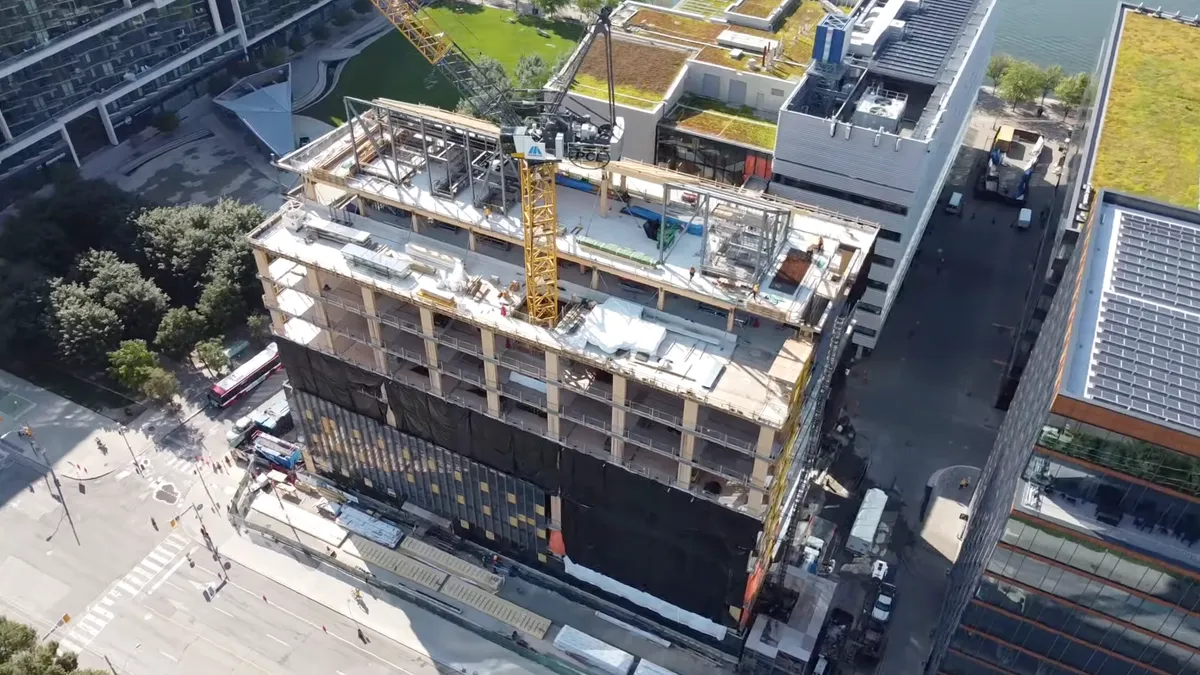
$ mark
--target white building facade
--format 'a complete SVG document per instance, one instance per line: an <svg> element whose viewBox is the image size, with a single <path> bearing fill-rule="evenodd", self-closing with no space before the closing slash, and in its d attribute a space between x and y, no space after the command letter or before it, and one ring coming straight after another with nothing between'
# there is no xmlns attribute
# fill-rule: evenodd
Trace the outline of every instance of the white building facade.
<svg viewBox="0 0 1200 675"><path fill-rule="evenodd" d="M949 171L969 125L969 119L991 55L994 33L992 13L996 0L877 0L861 4L842 26L830 25L827 31L819 31L815 51L826 58L815 61L780 113L770 192L882 225L855 318L854 342L861 351L874 349L933 210L937 207Z"/></svg>

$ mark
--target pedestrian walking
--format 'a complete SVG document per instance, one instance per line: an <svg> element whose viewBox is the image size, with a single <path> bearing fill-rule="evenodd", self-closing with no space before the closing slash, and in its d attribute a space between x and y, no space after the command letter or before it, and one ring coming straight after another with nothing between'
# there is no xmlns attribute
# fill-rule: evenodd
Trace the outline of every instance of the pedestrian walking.
<svg viewBox="0 0 1200 675"><path fill-rule="evenodd" d="M959 490L963 490L969 487L970 483L970 479L965 477L959 481Z"/></svg>
<svg viewBox="0 0 1200 675"><path fill-rule="evenodd" d="M696 270L694 266L689 268L689 281L695 280L694 279L696 273Z"/></svg>

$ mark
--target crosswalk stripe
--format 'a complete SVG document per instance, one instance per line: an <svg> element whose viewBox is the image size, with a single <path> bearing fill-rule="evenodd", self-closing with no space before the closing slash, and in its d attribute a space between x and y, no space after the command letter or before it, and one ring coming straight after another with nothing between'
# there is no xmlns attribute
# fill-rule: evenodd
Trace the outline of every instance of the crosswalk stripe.
<svg viewBox="0 0 1200 675"><path fill-rule="evenodd" d="M181 547L188 543L188 538L184 536L177 533L171 533L167 538L164 543L176 543Z"/></svg>
<svg viewBox="0 0 1200 675"><path fill-rule="evenodd" d="M117 586L128 593L132 595L136 595L140 589L124 581L117 582Z"/></svg>
<svg viewBox="0 0 1200 675"><path fill-rule="evenodd" d="M161 564L165 564L171 560L174 555L160 549L154 549L143 561L144 563L152 560Z"/></svg>
<svg viewBox="0 0 1200 675"><path fill-rule="evenodd" d="M155 573L156 573L162 569L163 565L152 562L149 557L143 560L139 565Z"/></svg>
<svg viewBox="0 0 1200 675"><path fill-rule="evenodd" d="M154 574L135 566L125 578L128 581L132 582L137 582L143 585L153 578ZM144 576L144 580L140 578Z"/></svg>
<svg viewBox="0 0 1200 675"><path fill-rule="evenodd" d="M155 550L171 549L175 549L163 551L173 557L175 554L187 544L187 539L177 540L172 540L168 539Z"/></svg>
<svg viewBox="0 0 1200 675"><path fill-rule="evenodd" d="M67 650L78 653L82 651L82 648L77 645L69 640L65 640L60 641L59 644L60 649Z"/></svg>
<svg viewBox="0 0 1200 675"><path fill-rule="evenodd" d="M113 598L111 593L103 598L99 601L105 605L111 606L115 603L115 599Z"/></svg>
<svg viewBox="0 0 1200 675"><path fill-rule="evenodd" d="M89 614L85 616L80 625L81 626L89 625L89 622L97 627L97 632L107 624L107 620L103 620L92 612L89 612Z"/></svg>
<svg viewBox="0 0 1200 675"><path fill-rule="evenodd" d="M96 614L100 616L104 617L108 620L112 620L114 618L114 614L110 611L100 606L96 606L90 610L89 614Z"/></svg>
<svg viewBox="0 0 1200 675"><path fill-rule="evenodd" d="M85 623L80 623L77 627L73 634L85 631L90 634L91 637L93 637L99 633L103 626L95 627Z"/></svg>

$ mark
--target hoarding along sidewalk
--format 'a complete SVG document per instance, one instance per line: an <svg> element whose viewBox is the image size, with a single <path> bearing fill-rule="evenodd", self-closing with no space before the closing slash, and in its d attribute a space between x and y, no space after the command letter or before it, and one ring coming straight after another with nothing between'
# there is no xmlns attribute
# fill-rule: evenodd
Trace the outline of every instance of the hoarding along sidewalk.
<svg viewBox="0 0 1200 675"><path fill-rule="evenodd" d="M549 642L529 639L532 649L519 646L510 639L511 631L499 633L499 621L492 629L479 624L490 620L472 610L456 607L447 599L402 585L399 578L377 568L369 576L362 563L345 554L331 558L327 543L298 529L289 534L287 525L264 527L251 512L249 522L238 521L244 532L236 534L228 522L208 527L221 556L285 586L443 666L472 673L483 662L494 664L491 670L530 673L537 675L585 675L567 662L535 650L553 650ZM370 611L366 613L349 600L354 589L362 590ZM316 568L294 558L295 552L301 552L324 564ZM259 498L274 499L270 494Z"/></svg>

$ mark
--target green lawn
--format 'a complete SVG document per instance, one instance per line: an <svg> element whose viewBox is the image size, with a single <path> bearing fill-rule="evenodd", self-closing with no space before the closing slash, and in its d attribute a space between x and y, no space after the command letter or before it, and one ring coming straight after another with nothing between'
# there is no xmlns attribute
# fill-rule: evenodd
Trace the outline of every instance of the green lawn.
<svg viewBox="0 0 1200 675"><path fill-rule="evenodd" d="M317 104L305 110L303 114L338 124L345 116L343 96L353 96L368 100L381 97L454 109L460 95L407 41L397 30L378 40L346 64L334 90ZM551 64L574 47L583 34L583 26L574 23L541 21L523 16L519 23L510 23L512 12L468 4L444 4L424 10L447 36L471 57L488 56L499 61L511 75L521 55L531 52L539 53ZM547 32L549 37L538 35L538 27Z"/></svg>

